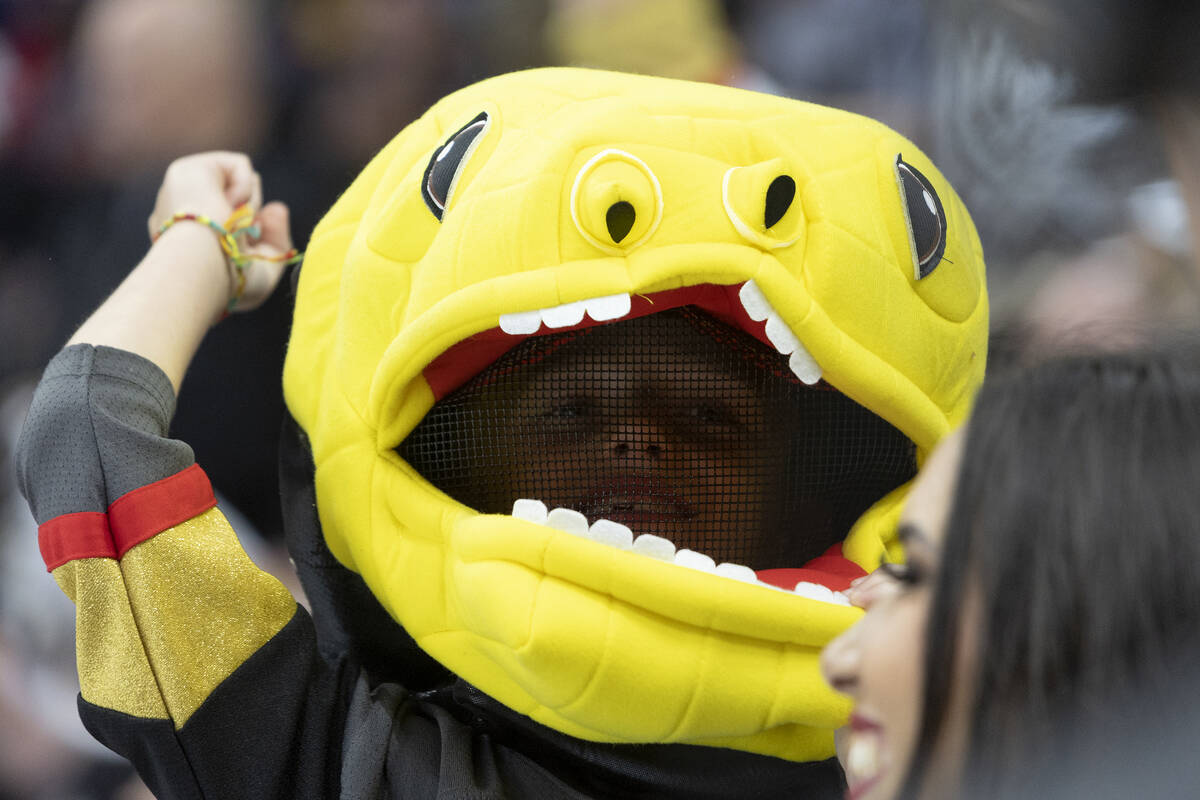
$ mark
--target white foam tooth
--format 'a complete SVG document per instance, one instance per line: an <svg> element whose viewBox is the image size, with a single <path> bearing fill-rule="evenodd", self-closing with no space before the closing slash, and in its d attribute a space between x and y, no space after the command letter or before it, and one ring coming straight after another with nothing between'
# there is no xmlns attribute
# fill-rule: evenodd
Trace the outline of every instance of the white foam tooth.
<svg viewBox="0 0 1200 800"><path fill-rule="evenodd" d="M552 510L548 513L546 524L550 527L579 536L588 536L588 523L586 517L581 513L572 509L559 507Z"/></svg>
<svg viewBox="0 0 1200 800"><path fill-rule="evenodd" d="M729 562L725 562L717 565L715 571L717 575L743 582L750 583L759 583L755 571L750 567Z"/></svg>
<svg viewBox="0 0 1200 800"><path fill-rule="evenodd" d="M608 321L618 319L627 315L631 309L631 298L629 294L623 293L588 299L585 303L587 316L596 321Z"/></svg>
<svg viewBox="0 0 1200 800"><path fill-rule="evenodd" d="M665 561L672 561L675 555L675 546L670 540L651 534L641 534L633 541L632 550L639 554Z"/></svg>
<svg viewBox="0 0 1200 800"><path fill-rule="evenodd" d="M712 558L705 554L688 549L681 549L676 552L674 559L674 563L678 565L705 572L712 573L716 573L716 563Z"/></svg>
<svg viewBox="0 0 1200 800"><path fill-rule="evenodd" d="M527 335L535 333L539 330L542 320L542 312L537 310L521 312L515 312L501 315L499 319L499 326L502 331L510 335Z"/></svg>
<svg viewBox="0 0 1200 800"><path fill-rule="evenodd" d="M561 328L579 324L583 319L586 308L586 301L576 301L541 310L541 319L549 328Z"/></svg>
<svg viewBox="0 0 1200 800"><path fill-rule="evenodd" d="M749 317L756 321L764 321L773 313L774 309L754 280L747 280L739 290L739 298Z"/></svg>
<svg viewBox="0 0 1200 800"><path fill-rule="evenodd" d="M766 319L765 332L768 339L780 354L788 355L803 347L798 338L778 315L772 314Z"/></svg>
<svg viewBox="0 0 1200 800"><path fill-rule="evenodd" d="M789 369L804 383L808 385L814 385L820 381L823 375L823 371L815 359L800 342L797 347L789 357Z"/></svg>
<svg viewBox="0 0 1200 800"><path fill-rule="evenodd" d="M629 550L633 548L633 533L629 527L617 522L605 519L599 519L589 528L589 537L597 542L623 550Z"/></svg>
<svg viewBox="0 0 1200 800"><path fill-rule="evenodd" d="M840 605L850 607L853 605L848 597L844 592L838 591L834 591L832 594L832 598L830 602Z"/></svg>
<svg viewBox="0 0 1200 800"><path fill-rule="evenodd" d="M545 524L548 516L547 508L542 501L533 499L519 499L514 502L512 510L512 517L521 519L538 524Z"/></svg>
<svg viewBox="0 0 1200 800"><path fill-rule="evenodd" d="M793 594L817 601L837 604L832 590L825 586L815 583L802 581L796 584Z"/></svg>

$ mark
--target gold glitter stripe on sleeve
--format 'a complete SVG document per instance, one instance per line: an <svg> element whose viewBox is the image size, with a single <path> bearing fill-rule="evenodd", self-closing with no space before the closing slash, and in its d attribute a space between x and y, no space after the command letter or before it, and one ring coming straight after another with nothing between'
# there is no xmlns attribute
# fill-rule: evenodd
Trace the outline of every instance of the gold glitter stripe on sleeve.
<svg viewBox="0 0 1200 800"><path fill-rule="evenodd" d="M246 555L223 514L216 507L162 533L128 551L120 562L133 612L157 682L176 728L181 728L215 688L289 621L297 609L294 599L276 579L256 567Z"/></svg>
<svg viewBox="0 0 1200 800"><path fill-rule="evenodd" d="M77 661L82 696L89 703L138 717L168 719L167 710L153 674L129 603L119 565L112 558L88 558L69 562L54 570L53 575L62 590L75 602L77 609L76 639Z"/></svg>

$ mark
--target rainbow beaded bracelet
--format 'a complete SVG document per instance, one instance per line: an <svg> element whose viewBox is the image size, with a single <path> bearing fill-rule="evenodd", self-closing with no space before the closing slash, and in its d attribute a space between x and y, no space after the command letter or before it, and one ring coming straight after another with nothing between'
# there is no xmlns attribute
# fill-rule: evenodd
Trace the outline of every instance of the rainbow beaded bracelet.
<svg viewBox="0 0 1200 800"><path fill-rule="evenodd" d="M222 250L235 275L236 283L234 291L226 307L225 314L232 313L244 292L246 283L245 269L255 260L259 260L290 265L302 260L303 254L293 248L278 256L249 253L243 251L238 239L242 237L258 237L262 230L253 223L253 213L247 203L236 208L223 225L203 214L187 212L177 212L165 221L151 238L152 242L157 240L163 233L178 222L191 221L207 226L217 234Z"/></svg>

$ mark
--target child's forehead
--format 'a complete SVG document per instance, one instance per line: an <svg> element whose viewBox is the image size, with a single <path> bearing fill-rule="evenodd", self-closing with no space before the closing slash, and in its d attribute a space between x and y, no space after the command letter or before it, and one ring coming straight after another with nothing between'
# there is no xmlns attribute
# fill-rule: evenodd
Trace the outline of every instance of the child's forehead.
<svg viewBox="0 0 1200 800"><path fill-rule="evenodd" d="M485 403L492 387L503 393L514 391L531 404L543 404L574 396L588 396L635 404L635 400L703 398L764 407L802 389L780 357L747 335L688 307L577 332L530 338L480 374L474 383Z"/></svg>

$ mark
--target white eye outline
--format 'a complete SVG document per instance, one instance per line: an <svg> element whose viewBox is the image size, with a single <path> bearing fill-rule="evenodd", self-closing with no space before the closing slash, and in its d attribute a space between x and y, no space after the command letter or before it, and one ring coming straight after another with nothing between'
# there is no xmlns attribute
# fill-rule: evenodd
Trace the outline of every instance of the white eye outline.
<svg viewBox="0 0 1200 800"><path fill-rule="evenodd" d="M734 227L741 236L749 242L765 249L779 249L791 246L801 239L803 235L803 229L798 230L797 235L790 240L781 240L773 238L759 232L742 220L732 205L729 194L729 188L731 177L736 170L743 168L735 166L728 169L724 174L722 181L722 202L727 215Z"/></svg>
<svg viewBox="0 0 1200 800"><path fill-rule="evenodd" d="M463 171L490 128L492 119L488 112L483 111L452 135L440 146L431 159L422 178L421 193L429 209L440 222L453 196ZM430 187L434 167L453 152L457 140L466 132L479 128L473 137L459 160L447 189L444 200L440 201Z"/></svg>
<svg viewBox="0 0 1200 800"><path fill-rule="evenodd" d="M626 151L614 148L609 148L601 151L592 157L581 167L574 180L570 196L570 213L575 226L584 239L597 248L611 255L622 256L631 251L654 234L662 219L664 204L660 181L655 174L643 160ZM578 211L578 198L584 178L602 161L607 161L610 157L630 163L639 169L650 181L655 197L655 216L650 226L638 239L621 246L616 246L598 239L589 232L581 222Z"/></svg>

